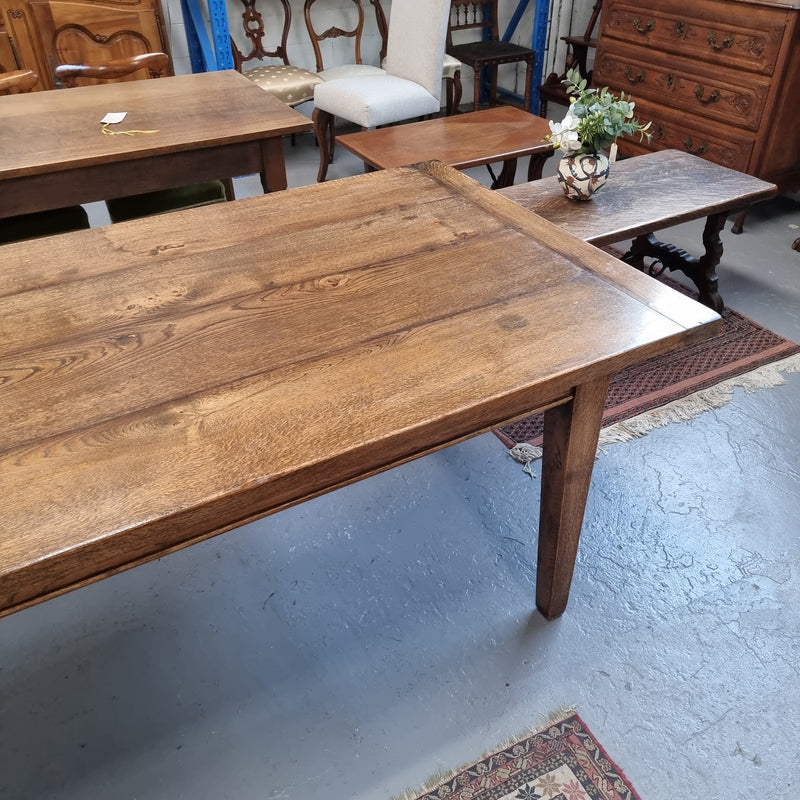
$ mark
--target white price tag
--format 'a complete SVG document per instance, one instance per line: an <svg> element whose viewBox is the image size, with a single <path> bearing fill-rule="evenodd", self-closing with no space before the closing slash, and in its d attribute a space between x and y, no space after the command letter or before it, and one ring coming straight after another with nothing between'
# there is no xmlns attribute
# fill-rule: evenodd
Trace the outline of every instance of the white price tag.
<svg viewBox="0 0 800 800"><path fill-rule="evenodd" d="M102 124L115 124L123 121L127 113L128 112L108 112L101 121Z"/></svg>

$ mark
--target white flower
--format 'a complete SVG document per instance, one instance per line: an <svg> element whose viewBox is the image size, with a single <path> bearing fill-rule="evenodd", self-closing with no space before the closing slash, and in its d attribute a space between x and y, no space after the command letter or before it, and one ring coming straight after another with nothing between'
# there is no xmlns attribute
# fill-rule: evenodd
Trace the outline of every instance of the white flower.
<svg viewBox="0 0 800 800"><path fill-rule="evenodd" d="M568 152L580 149L582 145L577 133L577 128L579 123L579 119L573 115L570 109L560 123L551 121L548 122L551 132L548 138L554 146Z"/></svg>

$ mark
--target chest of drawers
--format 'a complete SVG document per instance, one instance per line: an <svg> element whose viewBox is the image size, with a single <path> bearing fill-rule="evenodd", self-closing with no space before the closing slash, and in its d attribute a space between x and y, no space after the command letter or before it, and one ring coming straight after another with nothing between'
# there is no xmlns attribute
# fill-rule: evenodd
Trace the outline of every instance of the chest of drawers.
<svg viewBox="0 0 800 800"><path fill-rule="evenodd" d="M605 0L598 38L593 84L627 92L636 102L636 116L642 121L652 120L650 144L631 137L619 141L621 153L628 155L668 148L683 150L777 184L781 192L800 189L800 0L695 0L690 4L682 0Z"/></svg>

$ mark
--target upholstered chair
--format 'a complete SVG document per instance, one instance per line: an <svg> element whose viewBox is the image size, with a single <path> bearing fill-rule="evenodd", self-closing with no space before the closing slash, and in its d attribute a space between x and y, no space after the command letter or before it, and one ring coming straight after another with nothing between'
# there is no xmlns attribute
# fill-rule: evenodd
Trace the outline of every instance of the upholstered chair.
<svg viewBox="0 0 800 800"><path fill-rule="evenodd" d="M462 94L461 71L462 63L445 51L443 59L442 77L445 83L446 99L446 112L448 116L457 113ZM381 64L385 63L388 35L388 25L382 5L381 0L369 0L375 9L376 21L382 42L380 57Z"/></svg>
<svg viewBox="0 0 800 800"><path fill-rule="evenodd" d="M313 97L314 87L324 80L314 72L291 64L288 55L287 46L292 18L291 6L288 0L243 0L242 22L245 35L250 43L249 51L244 54L230 37L235 69L261 88L291 107L310 101ZM264 11L269 21L274 20L276 12L280 21L279 30L268 30L259 5L264 5ZM279 64L261 63L269 59L281 60Z"/></svg>
<svg viewBox="0 0 800 800"><path fill-rule="evenodd" d="M387 74L345 78L323 82L315 87L313 120L320 153L319 182L324 181L334 152L335 137L334 120L339 117L366 129L438 113L441 108L442 67L450 4L450 0L393 0L390 14L385 68Z"/></svg>
<svg viewBox="0 0 800 800"><path fill-rule="evenodd" d="M305 0L304 11L306 26L315 56L317 74L325 81L343 78L368 75L385 74L385 70L380 67L362 63L361 47L365 20L362 0L350 0L343 9L341 3L331 0ZM322 49L325 41L348 39L352 48L347 51L351 62L325 67ZM343 20L345 10L350 10L355 17L351 27ZM332 6L336 6L335 17L332 17ZM323 27L330 22L338 23Z"/></svg>

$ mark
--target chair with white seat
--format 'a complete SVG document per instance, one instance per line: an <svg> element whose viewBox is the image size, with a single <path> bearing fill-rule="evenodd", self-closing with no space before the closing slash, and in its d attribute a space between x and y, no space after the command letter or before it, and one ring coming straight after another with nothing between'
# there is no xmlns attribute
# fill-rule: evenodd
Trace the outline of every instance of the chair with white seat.
<svg viewBox="0 0 800 800"><path fill-rule="evenodd" d="M316 69L317 73L322 80L328 80L367 75L385 74L385 70L380 67L362 63L361 46L365 19L363 6L361 0L350 0L354 17L353 27L341 27L348 24L343 19L345 10L339 2L335 10L324 8L325 4L316 0L304 0L304 15L307 29L315 55ZM325 68L322 52L323 42L341 38L350 39L352 56L351 62ZM334 20L337 24L323 26Z"/></svg>
<svg viewBox="0 0 800 800"><path fill-rule="evenodd" d="M319 182L324 181L333 156L335 141L334 120L339 117L366 129L438 113L441 108L442 67L450 4L450 0L393 0L389 23L385 74L354 77L325 81L315 87L313 120L320 153Z"/></svg>
<svg viewBox="0 0 800 800"><path fill-rule="evenodd" d="M462 94L461 71L462 65L460 61L445 51L443 59L442 77L445 82L446 92L446 115L448 116L459 113L458 108L460 104ZM388 23L380 0L369 0L375 9L377 26L381 37L382 45L380 56L381 65L385 62L388 36Z"/></svg>

